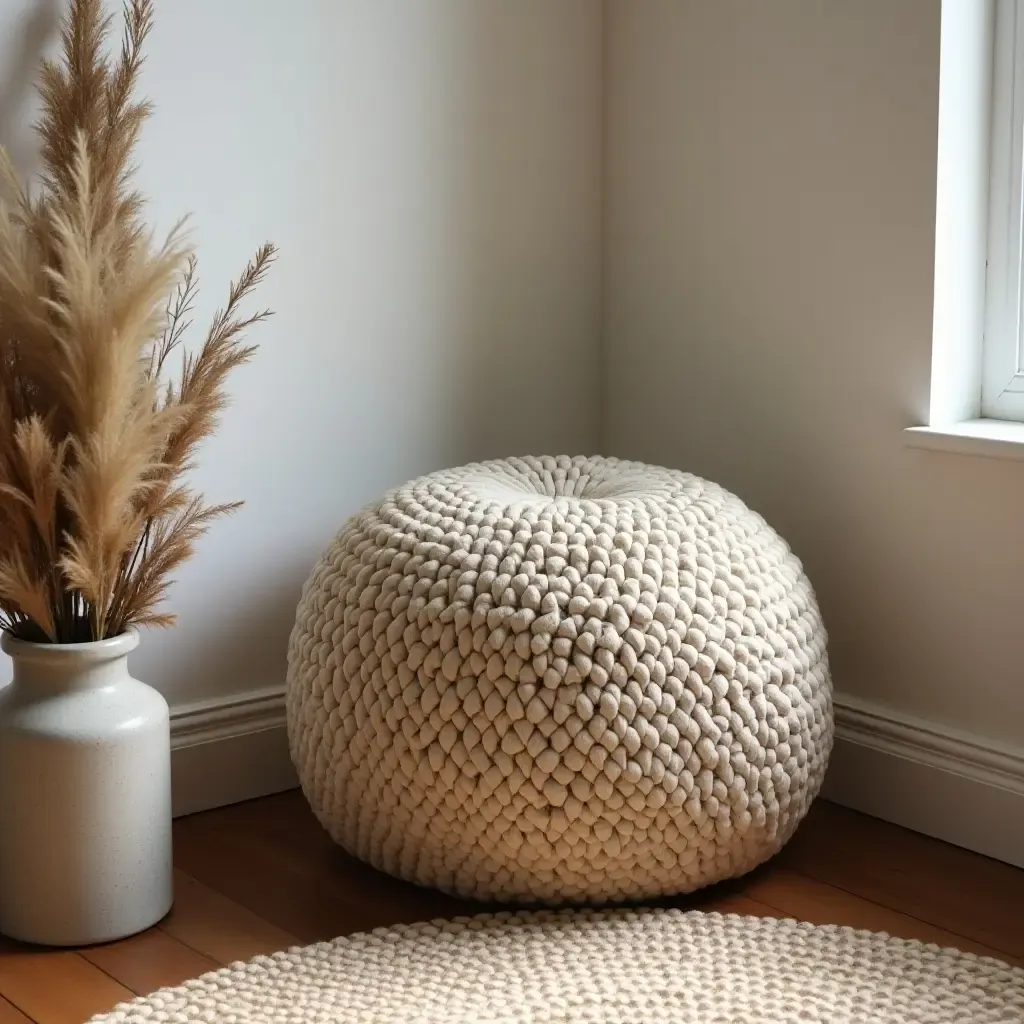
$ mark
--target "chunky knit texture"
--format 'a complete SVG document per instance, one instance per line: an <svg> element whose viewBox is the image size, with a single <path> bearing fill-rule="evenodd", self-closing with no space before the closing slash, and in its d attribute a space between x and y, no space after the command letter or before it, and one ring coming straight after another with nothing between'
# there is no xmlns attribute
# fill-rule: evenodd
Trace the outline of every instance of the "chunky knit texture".
<svg viewBox="0 0 1024 1024"><path fill-rule="evenodd" d="M127 1005L96 1019L95 1024L490 1024L619 1024L644 1021L686 1022L690 1024L922 1024L1019 1024L1024 1018L1024 972L992 959L841 927L693 912L617 911L483 916L383 929L235 965Z"/></svg>
<svg viewBox="0 0 1024 1024"><path fill-rule="evenodd" d="M798 560L764 520L722 487L682 472L609 458L516 458L467 466L413 480L352 518L316 565L302 595L289 649L288 717L293 759L313 810L338 843L388 873L470 897L551 902L634 899L684 891L746 872L776 852L796 828L820 786L832 744L833 720L825 635L813 592Z"/></svg>

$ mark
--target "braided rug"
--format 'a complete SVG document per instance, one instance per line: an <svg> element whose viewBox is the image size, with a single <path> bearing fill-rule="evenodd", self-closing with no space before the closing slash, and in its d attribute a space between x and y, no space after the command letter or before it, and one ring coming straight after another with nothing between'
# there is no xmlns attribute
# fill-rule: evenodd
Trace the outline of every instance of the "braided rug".
<svg viewBox="0 0 1024 1024"><path fill-rule="evenodd" d="M667 910L613 910L497 914L382 929L240 963L118 1008L93 1020L98 1024L448 1024L563 1022L567 1024L637 1024L648 1021L669 1024L845 1024L851 1022L886 1024L1020 1024L1024 1019L1024 971L988 958L875 933L782 920Z"/></svg>

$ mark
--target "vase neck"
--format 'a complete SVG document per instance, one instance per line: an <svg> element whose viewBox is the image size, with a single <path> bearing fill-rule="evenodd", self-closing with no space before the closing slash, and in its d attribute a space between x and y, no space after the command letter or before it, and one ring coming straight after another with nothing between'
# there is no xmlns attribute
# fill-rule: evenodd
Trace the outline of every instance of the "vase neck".
<svg viewBox="0 0 1024 1024"><path fill-rule="evenodd" d="M74 664L73 659L62 659L58 662L33 661L23 662L16 657L13 661L12 685L57 692L66 692L101 689L129 679L127 656L122 655L118 658L103 662Z"/></svg>
<svg viewBox="0 0 1024 1024"><path fill-rule="evenodd" d="M133 632L99 642L76 644L42 644L20 641L4 633L2 647L13 659L13 685L62 692L104 688L129 679L127 654L137 646L138 636Z"/></svg>

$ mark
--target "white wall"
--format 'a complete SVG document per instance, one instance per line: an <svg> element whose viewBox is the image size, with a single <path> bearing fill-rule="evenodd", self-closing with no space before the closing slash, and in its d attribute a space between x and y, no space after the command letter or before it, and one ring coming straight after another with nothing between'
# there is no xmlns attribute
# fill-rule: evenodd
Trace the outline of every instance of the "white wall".
<svg viewBox="0 0 1024 1024"><path fill-rule="evenodd" d="M780 0L760 4L742 0L609 0L606 357L611 383L605 444L613 453L691 469L732 487L777 526L803 559L820 596L838 690L997 741L1024 744L1024 671L1020 643L1024 603L1024 468L1020 464L907 449L900 430L927 417L932 323L940 3L936 0L860 0L856 3Z"/></svg>
<svg viewBox="0 0 1024 1024"><path fill-rule="evenodd" d="M279 243L281 258L259 300L278 313L256 336L262 351L235 379L235 403L218 436L205 447L197 482L212 500L247 499L239 516L216 526L171 593L179 628L147 635L132 668L176 703L283 684L286 644L300 587L319 551L347 515L389 486L444 465L515 452L590 449L596 436L600 265L601 10L598 0L295 0L158 0L144 83L157 108L140 153L140 179L161 226L192 210L203 282L201 321L219 302L229 279L266 237ZM24 81L58 5L47 0L0 0L0 138L25 163L33 151Z"/></svg>
<svg viewBox="0 0 1024 1024"><path fill-rule="evenodd" d="M604 0L568 0L160 0L145 84L158 107L141 152L142 180L161 224L194 210L207 314L253 248L267 236L281 244L282 258L261 298L278 310L256 362L237 375L235 407L205 454L198 481L213 500L248 499L239 517L216 527L172 594L182 624L167 634L149 634L133 667L177 703L280 686L295 597L317 553L347 514L391 484L446 464L514 452L595 449L685 468L721 480L767 516L803 558L820 594L839 693L977 737L973 758L999 776L991 748L1024 749L1024 671L1016 644L1024 605L1024 469L1010 463L908 450L900 431L928 414L933 299L940 0L714 0ZM0 140L31 160L30 106L21 87L60 0L0 0ZM182 732L216 738L219 720L202 711L182 717ZM260 699L258 721L280 727L280 706ZM857 719L865 736L889 720L871 712ZM903 810L923 805L915 782ZM241 761L235 793L244 793L248 767ZM200 790L207 761L191 765ZM943 794L930 821L949 812Z"/></svg>

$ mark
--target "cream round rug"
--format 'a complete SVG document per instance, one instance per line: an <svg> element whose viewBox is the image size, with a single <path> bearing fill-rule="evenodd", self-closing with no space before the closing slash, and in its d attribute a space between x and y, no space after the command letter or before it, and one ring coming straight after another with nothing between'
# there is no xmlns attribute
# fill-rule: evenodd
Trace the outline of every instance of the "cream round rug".
<svg viewBox="0 0 1024 1024"><path fill-rule="evenodd" d="M517 1022L714 1024L878 1022L882 1024L1020 1024L1024 1019L1024 972L989 958L843 927L675 910L619 910L498 914L382 929L240 963L118 1008L94 1020L99 1024L379 1024Z"/></svg>

